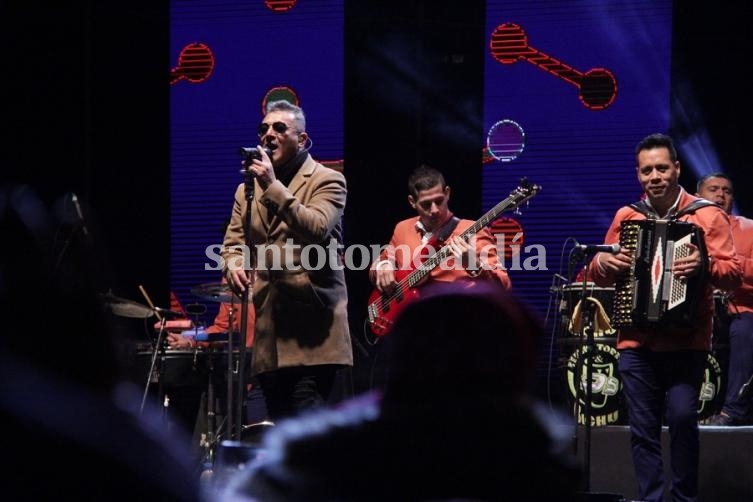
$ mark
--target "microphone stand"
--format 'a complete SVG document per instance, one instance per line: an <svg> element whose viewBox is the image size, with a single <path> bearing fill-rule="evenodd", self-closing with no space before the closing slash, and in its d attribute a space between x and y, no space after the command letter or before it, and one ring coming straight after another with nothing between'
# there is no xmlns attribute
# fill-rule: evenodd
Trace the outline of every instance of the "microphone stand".
<svg viewBox="0 0 753 502"><path fill-rule="evenodd" d="M240 441L243 428L243 419L242 415L246 389L245 381L246 367L246 333L248 329L248 315L250 288L249 284L241 294L241 314L237 378L238 382L235 407L228 409L228 413L234 413L234 420L228 419L228 429L230 433L230 438ZM246 168L244 172L245 186L246 211L244 225L244 230L246 249L250 250L252 243L251 235L252 219L252 205L254 198L254 177L253 172ZM232 350L233 327L231 323L228 330L228 364L231 365L233 356ZM229 394L227 402L231 403L230 393L233 385L229 383L228 388Z"/></svg>
<svg viewBox="0 0 753 502"><path fill-rule="evenodd" d="M584 249L581 253L583 257L583 263L581 271L582 279L582 286L580 290L581 320L581 347L582 361L575 373L580 377L582 373L582 364L586 364L585 394L583 411L585 436L584 441L584 469L583 492L587 493L590 489L591 467L591 438L592 426L591 422L593 366L593 358L595 351L594 329L592 325L591 312L592 308L587 299L587 268L596 252ZM576 399L576 424L577 417L580 413L580 399ZM578 385L578 394L582 393L582 385Z"/></svg>

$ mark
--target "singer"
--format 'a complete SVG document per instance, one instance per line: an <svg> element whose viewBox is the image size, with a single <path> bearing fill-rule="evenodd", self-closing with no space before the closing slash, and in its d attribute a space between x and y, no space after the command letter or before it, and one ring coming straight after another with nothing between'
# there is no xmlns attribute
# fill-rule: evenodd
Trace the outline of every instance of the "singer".
<svg viewBox="0 0 753 502"><path fill-rule="evenodd" d="M265 117L258 128L259 156L245 166L253 176L254 201L249 205L245 196L246 183L237 187L229 225L225 234L222 256L225 264L224 273L231 287L239 294L247 287L252 288L256 318L250 375L258 377L265 399L270 418L275 421L326 403L329 398L338 369L353 365L353 356L347 316L347 293L343 267L332 267L330 260L319 270L308 270L304 265L301 249L311 245L326 247L333 241L342 247L342 218L347 195L346 180L342 174L314 161L306 147L309 140L304 112L301 108L286 101L275 101L268 104ZM252 246L246 246L245 219L250 209ZM274 255L281 258L282 270L272 265ZM243 257L244 251L255 256ZM243 264L254 264L249 270Z"/></svg>
<svg viewBox="0 0 753 502"><path fill-rule="evenodd" d="M618 210L606 234L605 243L616 243L620 241L621 222L629 220L656 219L674 219L695 224L703 230L703 239L711 259L705 281L703 298L698 305L694 322L657 327L623 328L618 331L619 369L627 401L633 460L640 500L653 501L663 500L665 479L662 458L661 432L663 424L668 426L670 437L671 478L670 489L674 500L695 500L698 495L699 444L698 420L699 392L708 355L711 348L712 318L714 311L713 288L734 289L741 284L741 269L735 253L728 215L718 206L688 194L679 184L680 164L672 138L663 134L652 134L640 141L635 151L637 163L637 178L646 197ZM591 261L588 271L599 286L613 285L618 274L625 273L631 267L631 257L626 249L615 254L601 252ZM675 260L672 271L676 278L687 279L699 273L705 260L696 245L686 243L689 252L686 257Z"/></svg>

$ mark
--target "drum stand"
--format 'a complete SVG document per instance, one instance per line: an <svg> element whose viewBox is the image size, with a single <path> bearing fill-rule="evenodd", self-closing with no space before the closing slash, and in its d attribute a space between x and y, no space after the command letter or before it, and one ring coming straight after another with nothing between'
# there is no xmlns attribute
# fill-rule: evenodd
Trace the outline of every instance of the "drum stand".
<svg viewBox="0 0 753 502"><path fill-rule="evenodd" d="M156 342L154 346L148 373L140 407L140 413L143 413L149 390L150 385L155 379L158 383L158 395L161 399L163 395L162 379L160 374L164 369L163 365L165 357L165 322L161 322ZM160 356L160 367L159 371L155 372L156 361L159 354ZM164 410L164 403L163 405L163 412Z"/></svg>
<svg viewBox="0 0 753 502"><path fill-rule="evenodd" d="M199 446L204 449L204 453L202 462L203 473L211 474L216 456L216 449L219 433L217 430L216 417L214 383L214 359L211 350L207 355L208 381L207 390L205 398L206 416L206 432L202 436Z"/></svg>
<svg viewBox="0 0 753 502"><path fill-rule="evenodd" d="M232 337L236 336L234 332L236 310L232 301L229 306L228 317L227 352L227 391L226 430L224 436L225 440L240 440L243 423L243 413L245 397L245 376L244 367L245 341L244 337L239 337L234 341ZM238 360L234 359L235 343L237 341ZM244 301L246 296L244 293Z"/></svg>

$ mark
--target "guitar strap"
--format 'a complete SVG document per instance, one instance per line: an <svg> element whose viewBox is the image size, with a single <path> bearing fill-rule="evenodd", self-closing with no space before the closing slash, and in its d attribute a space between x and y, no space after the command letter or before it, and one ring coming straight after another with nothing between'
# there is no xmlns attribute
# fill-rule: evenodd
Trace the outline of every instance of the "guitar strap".
<svg viewBox="0 0 753 502"><path fill-rule="evenodd" d="M425 259L435 254L439 248L441 248L446 240L456 228L460 220L457 217L453 216L441 227L437 231L433 233L429 241L422 245L421 247L432 251L430 255L425 255Z"/></svg>
<svg viewBox="0 0 753 502"><path fill-rule="evenodd" d="M456 216L454 216L451 218L435 232L431 239L427 244L431 244L433 246L442 245L447 239L458 224L461 220Z"/></svg>
<svg viewBox="0 0 753 502"><path fill-rule="evenodd" d="M718 205L705 199L698 199L693 202L673 215L673 218L678 218L687 214L694 213L698 209L703 207L712 206Z"/></svg>
<svg viewBox="0 0 753 502"><path fill-rule="evenodd" d="M435 235L437 242L443 243L451 234L455 229L461 220L453 215L436 233Z"/></svg>
<svg viewBox="0 0 753 502"><path fill-rule="evenodd" d="M715 204L704 199L698 199L670 216L670 219L676 219L687 214L693 213L698 209L709 206L714 206ZM660 219L657 213L643 200L628 205L635 210L643 214L648 219Z"/></svg>
<svg viewBox="0 0 753 502"><path fill-rule="evenodd" d="M644 200L639 200L639 201L629 204L629 207L644 215L648 219L658 219L659 217L653 209L653 208L648 205Z"/></svg>

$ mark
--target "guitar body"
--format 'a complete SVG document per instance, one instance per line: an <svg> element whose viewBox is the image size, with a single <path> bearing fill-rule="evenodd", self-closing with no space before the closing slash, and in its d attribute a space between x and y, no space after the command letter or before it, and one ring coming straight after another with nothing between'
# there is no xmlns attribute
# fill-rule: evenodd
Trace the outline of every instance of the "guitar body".
<svg viewBox="0 0 753 502"><path fill-rule="evenodd" d="M382 293L378 289L374 289L368 300L369 320L371 330L376 337L381 337L387 334L391 331L395 319L400 312L409 304L420 297L419 291L418 287L410 287L389 295ZM412 270L395 270L395 276L398 284L410 274Z"/></svg>
<svg viewBox="0 0 753 502"><path fill-rule="evenodd" d="M395 270L396 287L391 294L384 294L375 289L370 296L367 310L369 327L376 337L381 337L389 333L392 329L397 315L409 304L420 297L420 286L432 270L453 254L449 246L443 246L433 254L425 255L421 249L419 255L421 262L417 269ZM540 191L541 187L537 185L532 185L523 177L520 185L505 199L497 204L478 220L462 232L459 236L467 242L480 230L488 225L504 211L511 209L517 209L522 203L526 202ZM436 249L437 241L432 247L426 246L424 250Z"/></svg>

